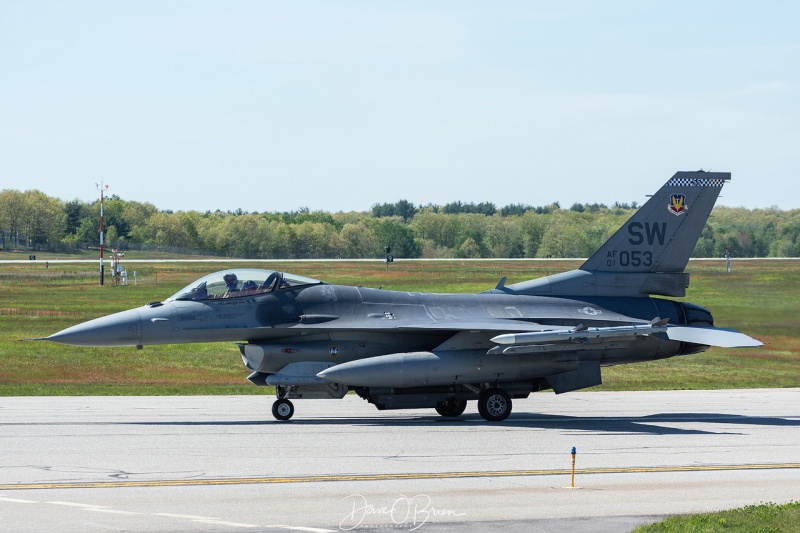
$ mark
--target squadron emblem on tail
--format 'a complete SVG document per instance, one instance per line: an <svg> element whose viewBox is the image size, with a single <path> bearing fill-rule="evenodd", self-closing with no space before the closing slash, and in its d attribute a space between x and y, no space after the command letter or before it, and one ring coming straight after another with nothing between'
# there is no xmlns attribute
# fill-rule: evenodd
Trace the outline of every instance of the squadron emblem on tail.
<svg viewBox="0 0 800 533"><path fill-rule="evenodd" d="M688 210L686 203L685 195L681 194L673 194L670 198L670 202L668 206L668 210L675 215L678 216Z"/></svg>

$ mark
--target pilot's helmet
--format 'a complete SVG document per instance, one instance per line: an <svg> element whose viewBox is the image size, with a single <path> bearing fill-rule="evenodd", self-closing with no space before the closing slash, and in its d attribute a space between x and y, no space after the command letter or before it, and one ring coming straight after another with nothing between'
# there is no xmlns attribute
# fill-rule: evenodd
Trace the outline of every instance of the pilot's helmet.
<svg viewBox="0 0 800 533"><path fill-rule="evenodd" d="M237 276L233 273L228 273L223 276L223 279L228 287L229 288L234 288L236 285L238 280Z"/></svg>

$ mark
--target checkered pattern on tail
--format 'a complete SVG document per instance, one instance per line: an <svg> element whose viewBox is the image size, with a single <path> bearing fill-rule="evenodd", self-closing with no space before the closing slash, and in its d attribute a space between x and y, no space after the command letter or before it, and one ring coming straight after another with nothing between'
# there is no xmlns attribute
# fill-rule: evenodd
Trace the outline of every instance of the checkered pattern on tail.
<svg viewBox="0 0 800 533"><path fill-rule="evenodd" d="M686 186L709 187L722 187L727 180L715 178L673 178L667 182L666 186Z"/></svg>

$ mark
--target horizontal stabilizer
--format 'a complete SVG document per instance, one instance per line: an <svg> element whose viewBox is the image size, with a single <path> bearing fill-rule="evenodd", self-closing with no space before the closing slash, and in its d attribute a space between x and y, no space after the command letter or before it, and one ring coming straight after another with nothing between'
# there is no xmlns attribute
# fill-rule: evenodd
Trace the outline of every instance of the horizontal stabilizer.
<svg viewBox="0 0 800 533"><path fill-rule="evenodd" d="M763 343L745 334L736 331L723 329L679 326L670 326L666 333L669 339L679 341L697 344L729 348L744 347L755 347L762 346Z"/></svg>

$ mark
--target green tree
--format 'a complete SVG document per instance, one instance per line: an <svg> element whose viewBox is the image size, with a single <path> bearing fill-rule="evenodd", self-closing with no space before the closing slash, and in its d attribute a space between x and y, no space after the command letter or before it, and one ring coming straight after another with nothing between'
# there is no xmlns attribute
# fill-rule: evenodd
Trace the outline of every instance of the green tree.
<svg viewBox="0 0 800 533"><path fill-rule="evenodd" d="M373 228L373 230L381 246L390 246L392 250L392 255L399 257L414 258L421 256L421 247L414 237L414 234L410 227L397 220L389 218L378 219Z"/></svg>
<svg viewBox="0 0 800 533"><path fill-rule="evenodd" d="M147 228L150 218L160 211L155 206L149 203L143 203L132 201L126 201L123 205L120 217L125 220L128 231L126 237L129 241L143 243L147 242L148 228Z"/></svg>
<svg viewBox="0 0 800 533"><path fill-rule="evenodd" d="M86 218L82 218L78 227L74 232L63 239L65 242L71 245L86 245L90 244L95 245L99 244L99 222L87 217Z"/></svg>
<svg viewBox="0 0 800 533"><path fill-rule="evenodd" d="M579 218L579 214L573 211L559 211L551 215L547 228L542 237L541 243L537 252L537 257L574 258L587 257L595 251L584 230L586 220Z"/></svg>
<svg viewBox="0 0 800 533"><path fill-rule="evenodd" d="M417 211L417 209L414 204L402 199L395 203L373 204L371 211L374 218L395 217L401 217L404 222L407 222L412 219Z"/></svg>
<svg viewBox="0 0 800 533"><path fill-rule="evenodd" d="M74 201L67 202L63 204L63 209L65 217L66 225L65 231L67 235L74 234L80 226L82 218L84 218L85 204L79 200L72 200Z"/></svg>
<svg viewBox="0 0 800 533"><path fill-rule="evenodd" d="M341 244L341 256L347 258L367 258L379 256L382 249L375 232L363 223L357 223L355 224L345 224L340 232Z"/></svg>
<svg viewBox="0 0 800 533"><path fill-rule="evenodd" d="M466 258L476 258L480 257L481 253L480 247L477 243L472 237L468 237L461 245L459 248L460 256Z"/></svg>
<svg viewBox="0 0 800 533"><path fill-rule="evenodd" d="M484 257L488 255L484 242L489 218L485 215L474 213L465 213L457 215L455 220L457 225L458 231L454 245L460 250L466 240L471 240L477 248L477 254L473 257Z"/></svg>
<svg viewBox="0 0 800 533"><path fill-rule="evenodd" d="M537 214L535 211L531 210L525 212L519 219L518 225L522 235L523 247L523 257L537 257L541 242L549 220L549 216Z"/></svg>
<svg viewBox="0 0 800 533"><path fill-rule="evenodd" d="M521 227L519 216L505 217L494 216L488 218L484 242L490 257L499 258L519 258L524 257L525 243L524 234Z"/></svg>
<svg viewBox="0 0 800 533"><path fill-rule="evenodd" d="M66 226L65 215L62 207L58 200L50 197L38 190L31 190L23 193L21 224L23 232L26 236L29 245L35 250L60 242Z"/></svg>
<svg viewBox="0 0 800 533"><path fill-rule="evenodd" d="M297 258L323 258L338 257L340 246L339 236L332 224L315 223L307 221L295 226L294 231L295 231L296 247L295 253Z"/></svg>
<svg viewBox="0 0 800 533"><path fill-rule="evenodd" d="M154 243L160 247L167 248L179 247L181 248L185 247L188 241L188 236L185 227L181 224L180 217L174 214L163 212L159 212L150 217L148 224L148 232L150 236L150 242Z"/></svg>
<svg viewBox="0 0 800 533"><path fill-rule="evenodd" d="M23 193L15 190L6 189L0 192L0 235L2 235L2 244L4 249L9 248L18 248L20 234L22 230L24 213L24 206L25 202ZM6 242L6 234L8 234L10 242Z"/></svg>

